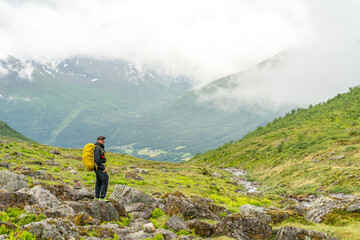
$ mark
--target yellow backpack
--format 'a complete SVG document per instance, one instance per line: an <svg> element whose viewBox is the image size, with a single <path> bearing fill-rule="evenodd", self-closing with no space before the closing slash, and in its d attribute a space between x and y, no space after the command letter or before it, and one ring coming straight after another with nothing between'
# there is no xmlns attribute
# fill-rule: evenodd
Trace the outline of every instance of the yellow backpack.
<svg viewBox="0 0 360 240"><path fill-rule="evenodd" d="M94 164L95 166L94 159L94 148L96 147L93 143L89 143L84 146L82 158L84 165L85 169L89 171L93 171L94 169ZM103 151L103 150L100 146L102 153Z"/></svg>

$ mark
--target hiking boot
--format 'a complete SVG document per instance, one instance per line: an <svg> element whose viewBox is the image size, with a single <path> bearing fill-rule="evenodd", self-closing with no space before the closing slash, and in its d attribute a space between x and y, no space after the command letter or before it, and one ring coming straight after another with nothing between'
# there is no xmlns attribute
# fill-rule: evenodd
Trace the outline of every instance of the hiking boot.
<svg viewBox="0 0 360 240"><path fill-rule="evenodd" d="M103 198L99 198L98 200L100 201L107 202L110 200Z"/></svg>

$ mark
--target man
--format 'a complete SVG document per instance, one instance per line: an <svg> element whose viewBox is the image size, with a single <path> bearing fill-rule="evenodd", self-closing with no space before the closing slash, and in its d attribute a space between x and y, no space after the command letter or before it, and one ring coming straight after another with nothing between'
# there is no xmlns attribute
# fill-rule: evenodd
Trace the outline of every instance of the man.
<svg viewBox="0 0 360 240"><path fill-rule="evenodd" d="M105 169L105 165L106 161L104 147L105 141L105 137L103 136L97 136L97 142L93 145L95 145L94 152L94 170L96 174L95 196L95 200L104 201L109 201L105 199L105 198L107 190L109 177Z"/></svg>

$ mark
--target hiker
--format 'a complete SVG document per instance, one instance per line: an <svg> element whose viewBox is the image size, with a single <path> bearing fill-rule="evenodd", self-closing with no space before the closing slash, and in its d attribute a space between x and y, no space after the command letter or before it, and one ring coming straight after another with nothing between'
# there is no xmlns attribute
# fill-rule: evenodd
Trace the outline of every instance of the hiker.
<svg viewBox="0 0 360 240"><path fill-rule="evenodd" d="M94 170L96 174L95 196L95 200L105 201L109 201L105 199L106 194L108 185L109 177L105 169L105 165L106 161L104 148L105 138L104 136L97 136L97 142L93 145L95 145L94 152Z"/></svg>

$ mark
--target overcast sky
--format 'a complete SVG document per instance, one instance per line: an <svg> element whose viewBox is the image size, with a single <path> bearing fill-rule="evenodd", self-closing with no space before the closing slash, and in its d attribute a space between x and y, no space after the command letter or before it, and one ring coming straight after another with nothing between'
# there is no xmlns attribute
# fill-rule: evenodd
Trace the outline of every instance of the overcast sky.
<svg viewBox="0 0 360 240"><path fill-rule="evenodd" d="M356 0L217 0L40 0L0 0L0 57L11 55L20 58L48 61L54 58L61 59L76 56L84 56L102 59L121 59L131 61L158 71L175 75L181 74L190 77L197 84L209 82L224 76L241 71L285 49L296 47L303 49L307 57L303 57L303 63L314 64L321 69L314 75L301 76L301 80L287 80L285 85L281 80L278 84L291 87L301 85L301 90L310 85L317 85L310 92L325 91L324 97L330 96L335 92L344 91L348 86L358 85L360 74L357 66L360 59L360 1ZM307 101L316 101L319 99L310 99ZM300 73L298 69L292 73Z"/></svg>

